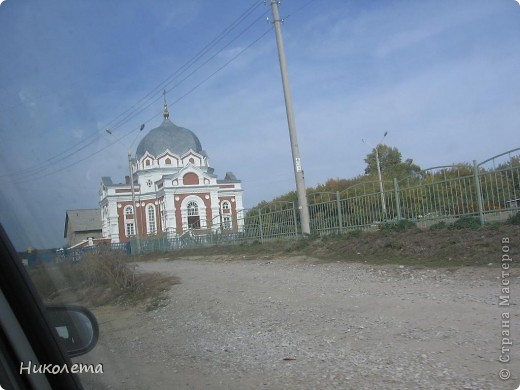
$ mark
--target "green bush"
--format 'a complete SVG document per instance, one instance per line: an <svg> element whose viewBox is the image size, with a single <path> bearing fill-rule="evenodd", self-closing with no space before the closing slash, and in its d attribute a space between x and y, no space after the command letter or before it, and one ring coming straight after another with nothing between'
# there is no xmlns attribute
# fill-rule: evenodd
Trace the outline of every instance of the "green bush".
<svg viewBox="0 0 520 390"><path fill-rule="evenodd" d="M515 225L520 225L520 211L514 215L509 218L508 217L508 222Z"/></svg>
<svg viewBox="0 0 520 390"><path fill-rule="evenodd" d="M355 229L353 230L349 230L347 234L348 238L355 238L359 237L362 233L362 230L360 229Z"/></svg>
<svg viewBox="0 0 520 390"><path fill-rule="evenodd" d="M429 229L432 231L444 230L445 229L449 226L448 225L446 222L442 221L431 225Z"/></svg>
<svg viewBox="0 0 520 390"><path fill-rule="evenodd" d="M469 217L465 216L467 217L462 217L460 218L449 227L452 229L470 229L475 230L481 228L480 219L476 217Z"/></svg>

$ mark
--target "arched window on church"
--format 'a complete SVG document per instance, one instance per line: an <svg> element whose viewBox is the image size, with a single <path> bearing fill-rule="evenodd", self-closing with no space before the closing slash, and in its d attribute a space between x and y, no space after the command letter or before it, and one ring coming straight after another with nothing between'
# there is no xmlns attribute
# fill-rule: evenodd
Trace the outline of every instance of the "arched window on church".
<svg viewBox="0 0 520 390"><path fill-rule="evenodd" d="M155 211L155 207L152 205L148 205L146 209L147 229L148 234L155 234L156 232L156 224Z"/></svg>
<svg viewBox="0 0 520 390"><path fill-rule="evenodd" d="M126 223L126 235L127 237L134 236L135 234L135 226L133 222L130 222Z"/></svg>
<svg viewBox="0 0 520 390"><path fill-rule="evenodd" d="M198 206L196 202L192 201L187 204L188 216L195 216L199 215L198 210Z"/></svg>
<svg viewBox="0 0 520 390"><path fill-rule="evenodd" d="M195 201L191 201L187 203L188 224L190 229L196 229L200 228L200 221L198 205Z"/></svg>
<svg viewBox="0 0 520 390"><path fill-rule="evenodd" d="M129 205L128 205L124 207L125 231L127 237L130 237L135 235L134 211L133 206Z"/></svg>
<svg viewBox="0 0 520 390"><path fill-rule="evenodd" d="M222 219L223 224L222 228L228 230L232 228L232 221L231 216L227 215L224 215Z"/></svg>

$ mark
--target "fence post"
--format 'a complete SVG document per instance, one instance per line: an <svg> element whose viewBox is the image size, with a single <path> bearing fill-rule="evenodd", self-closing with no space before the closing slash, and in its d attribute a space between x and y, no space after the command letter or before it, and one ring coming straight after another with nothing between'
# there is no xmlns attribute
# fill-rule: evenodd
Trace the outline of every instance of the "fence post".
<svg viewBox="0 0 520 390"><path fill-rule="evenodd" d="M473 160L474 172L475 183L477 198L480 221L480 225L484 225L483 202L482 198L480 180L479 176L478 167L476 160Z"/></svg>
<svg viewBox="0 0 520 390"><path fill-rule="evenodd" d="M394 189L395 195L396 208L397 216L397 221L399 221L403 218L401 216L400 201L399 192L398 183L396 178L393 178Z"/></svg>
<svg viewBox="0 0 520 390"><path fill-rule="evenodd" d="M336 193L336 200L338 215L339 233L341 233L343 229L343 221L341 209L340 193L338 190Z"/></svg>
<svg viewBox="0 0 520 390"><path fill-rule="evenodd" d="M165 231L162 235L161 233L161 250L165 252L169 251L168 250L168 248L167 241L166 233Z"/></svg>
<svg viewBox="0 0 520 390"><path fill-rule="evenodd" d="M296 204L293 202L292 201L293 207L293 218L294 224L295 236L297 239L298 235L298 228L297 215Z"/></svg>
<svg viewBox="0 0 520 390"><path fill-rule="evenodd" d="M260 207L258 211L259 226L260 240L262 244L263 242L263 225L261 215L261 210Z"/></svg>

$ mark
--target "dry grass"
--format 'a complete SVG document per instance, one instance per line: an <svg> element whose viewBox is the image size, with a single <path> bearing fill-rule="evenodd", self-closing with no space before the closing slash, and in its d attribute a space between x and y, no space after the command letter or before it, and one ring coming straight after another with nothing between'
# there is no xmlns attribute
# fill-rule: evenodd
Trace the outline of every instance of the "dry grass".
<svg viewBox="0 0 520 390"><path fill-rule="evenodd" d="M271 258L302 255L327 261L361 262L372 264L404 264L420 267L444 267L481 266L500 261L502 237L510 237L513 243L520 235L520 225L512 223L499 223L476 227L455 229L448 225L440 225L427 230L422 230L412 226L402 231L392 229L368 232L355 231L340 235L316 236L298 240L291 239L270 241L264 243L256 242L182 250L166 253L149 254L133 257L109 251L103 253L86 255L78 263L63 263L39 266L28 271L45 301L50 302L75 302L95 306L107 304L144 304L148 310L165 304L165 293L173 284L180 283L177 278L165 275L136 272L132 262L139 261L172 260L189 257L216 257L227 261L237 259L256 259L267 256ZM510 254L516 263L520 256L520 245L512 245Z"/></svg>
<svg viewBox="0 0 520 390"><path fill-rule="evenodd" d="M339 235L333 234L326 236L312 236L306 239L296 240L292 239L245 243L234 245L218 246L180 250L166 254L149 254L138 257L139 261L155 260L166 257L171 260L189 257L224 257L228 260L239 259L257 259L264 256L274 257L278 256L303 255L327 261L365 262L372 264L406 264L421 267L456 267L473 265L482 266L500 261L501 239L508 236L513 240L520 236L520 226L510 223L485 224L485 227L441 225L431 229L422 230L411 226L405 230L389 229L362 232L358 230ZM516 262L520 254L520 245L511 245L512 255Z"/></svg>
<svg viewBox="0 0 520 390"><path fill-rule="evenodd" d="M151 274L137 273L133 264L129 263L130 258L126 255L111 251L106 251L96 254L87 254L78 262L73 263L69 262L41 265L29 270L29 274L43 298L47 303L65 302L69 303L74 302L94 306L109 304L135 304L139 303L156 307L163 297L165 292L174 284L179 283L178 278L155 273Z"/></svg>

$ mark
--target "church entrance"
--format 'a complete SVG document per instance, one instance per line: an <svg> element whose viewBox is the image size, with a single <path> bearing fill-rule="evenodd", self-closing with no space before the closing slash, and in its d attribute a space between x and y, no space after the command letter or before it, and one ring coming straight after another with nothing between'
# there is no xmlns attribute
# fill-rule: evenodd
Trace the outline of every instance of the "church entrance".
<svg viewBox="0 0 520 390"><path fill-rule="evenodd" d="M200 229L200 219L198 207L197 203L193 201L192 201L187 204L188 218L188 225L189 229Z"/></svg>

